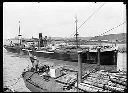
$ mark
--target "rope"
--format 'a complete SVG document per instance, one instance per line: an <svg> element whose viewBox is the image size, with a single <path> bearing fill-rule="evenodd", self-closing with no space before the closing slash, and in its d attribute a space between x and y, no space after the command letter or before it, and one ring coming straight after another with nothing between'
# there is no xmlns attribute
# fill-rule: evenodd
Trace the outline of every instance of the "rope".
<svg viewBox="0 0 128 93"><path fill-rule="evenodd" d="M10 85L7 86L6 84L7 89L8 88L10 87L10 88L17 84L20 79L22 78L22 74L21 73L20 77L13 79L13 80L17 80L14 84ZM11 81L12 81L12 80L8 80Z"/></svg>
<svg viewBox="0 0 128 93"><path fill-rule="evenodd" d="M97 12L102 8L100 7L104 7L103 6L105 3L101 5L97 10L92 13L92 15L91 15L86 19L88 20L86 20L79 26L77 30L82 27L85 23L86 22Z"/></svg>
<svg viewBox="0 0 128 93"><path fill-rule="evenodd" d="M88 19L84 21L77 29L77 30L81 28L93 15L101 9L101 7L104 7L102 6L106 3L103 4L95 11L87 18ZM75 32L75 31L69 36L70 38Z"/></svg>
<svg viewBox="0 0 128 93"><path fill-rule="evenodd" d="M20 77L12 79L13 80L8 80L10 81L17 80L15 83L9 86L6 87L11 87L18 83L18 81L22 78L22 74L21 73ZM26 68L28 68L30 66L28 65ZM29 51L28 50L28 52L29 52ZM7 82L7 81L6 80L6 82Z"/></svg>
<svg viewBox="0 0 128 93"><path fill-rule="evenodd" d="M110 31L111 31L120 26L124 24L125 23L127 22L124 22L120 24L115 27L112 28L99 35L91 38L92 39L87 40L89 41L95 38L105 34Z"/></svg>
<svg viewBox="0 0 128 93"><path fill-rule="evenodd" d="M11 85L5 85L5 87L10 88L11 88L18 83L21 78L22 78L22 74L21 73L20 77L15 78L11 80L6 81L6 82L16 80L15 83L14 83ZM29 64L28 66L25 68L28 68ZM30 53L29 50L28 53Z"/></svg>

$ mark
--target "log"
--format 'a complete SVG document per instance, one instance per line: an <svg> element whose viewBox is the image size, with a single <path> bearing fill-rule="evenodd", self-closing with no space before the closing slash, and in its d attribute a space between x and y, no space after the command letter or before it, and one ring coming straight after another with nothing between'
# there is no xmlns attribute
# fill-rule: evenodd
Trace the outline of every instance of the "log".
<svg viewBox="0 0 128 93"><path fill-rule="evenodd" d="M114 92L124 92L124 89L115 87L113 86L105 85L105 88Z"/></svg>
<svg viewBox="0 0 128 93"><path fill-rule="evenodd" d="M127 86L126 82L124 81L119 80L121 79L114 78L110 78L111 81L118 84L125 86Z"/></svg>
<svg viewBox="0 0 128 93"><path fill-rule="evenodd" d="M78 88L79 88L87 92L107 92L109 90L104 90L101 88L95 87L95 86L83 83L79 83L81 84L78 84ZM76 84L75 83L75 85L76 85Z"/></svg>

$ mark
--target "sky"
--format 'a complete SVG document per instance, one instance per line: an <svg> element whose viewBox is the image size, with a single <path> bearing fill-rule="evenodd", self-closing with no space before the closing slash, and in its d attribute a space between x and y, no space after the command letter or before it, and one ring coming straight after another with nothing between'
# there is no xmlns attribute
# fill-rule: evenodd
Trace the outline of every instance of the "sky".
<svg viewBox="0 0 128 93"><path fill-rule="evenodd" d="M39 2L41 3L35 2L4 2L3 5L3 38L6 39L13 38L17 36L19 32L19 23L18 23L20 20L20 25L22 37L25 38L31 38L32 36L37 38L39 33L42 33L43 37L45 36L52 37L64 37L68 38L70 37L74 37L75 31L76 29L75 18L77 15L77 27L78 27L87 19L86 23L81 26L78 30L79 36L85 37L96 36L112 28L117 26L125 21L126 21L126 10L125 5L121 2L96 2L98 3L90 2ZM109 34L126 33L126 30L124 29L126 25L125 24L121 26L105 34L105 35ZM88 19L88 17L94 13L95 11L95 13L92 17ZM102 6L100 9L98 7Z"/></svg>

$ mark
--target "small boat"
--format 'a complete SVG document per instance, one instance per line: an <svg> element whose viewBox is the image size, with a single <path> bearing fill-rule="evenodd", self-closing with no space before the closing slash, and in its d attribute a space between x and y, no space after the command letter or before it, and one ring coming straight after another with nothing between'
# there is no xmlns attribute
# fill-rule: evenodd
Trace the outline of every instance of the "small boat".
<svg viewBox="0 0 128 93"><path fill-rule="evenodd" d="M76 81L76 72L71 72L63 68L63 66L59 66L49 67L48 65L44 65L40 67L39 71L34 71L33 68L30 68L26 70L22 73L22 76L26 86L30 91L35 92L64 92L73 91L77 91L76 88L73 88L74 81Z"/></svg>

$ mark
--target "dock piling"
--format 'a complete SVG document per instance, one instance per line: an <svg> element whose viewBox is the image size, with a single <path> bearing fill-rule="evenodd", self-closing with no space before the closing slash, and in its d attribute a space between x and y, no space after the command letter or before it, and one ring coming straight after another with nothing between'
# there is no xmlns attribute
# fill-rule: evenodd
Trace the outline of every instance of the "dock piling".
<svg viewBox="0 0 128 93"><path fill-rule="evenodd" d="M97 48L98 56L97 55L98 59L97 64L98 65L98 69L100 69L100 48Z"/></svg>
<svg viewBox="0 0 128 93"><path fill-rule="evenodd" d="M82 51L78 52L78 83L81 83L82 81L82 52L80 52Z"/></svg>

